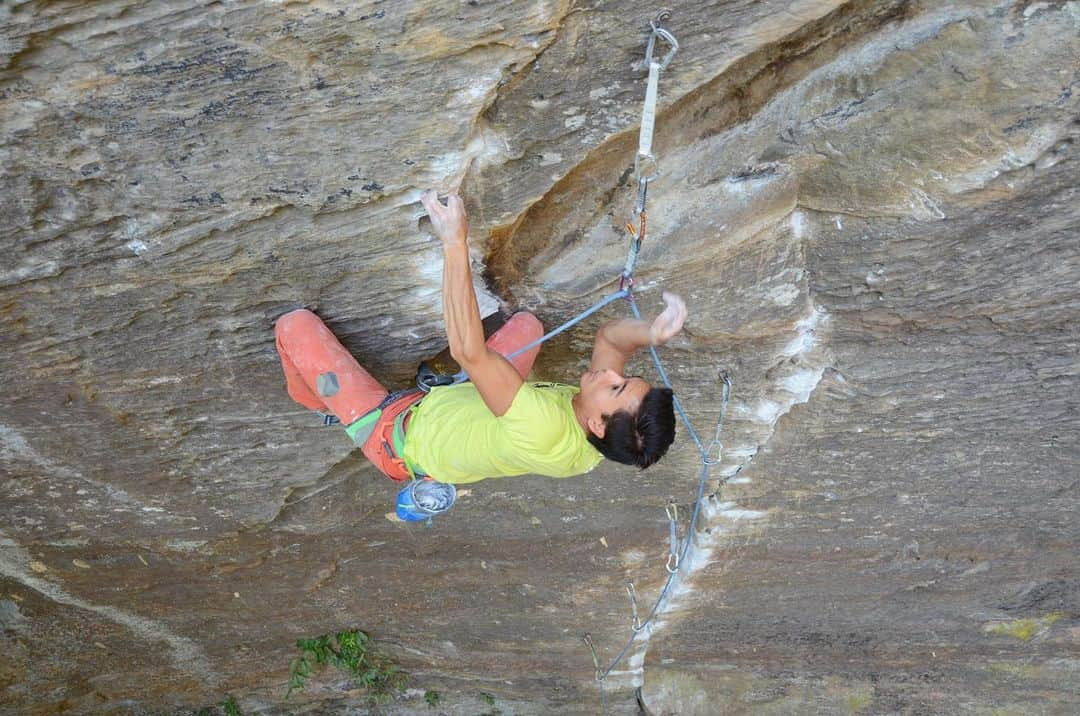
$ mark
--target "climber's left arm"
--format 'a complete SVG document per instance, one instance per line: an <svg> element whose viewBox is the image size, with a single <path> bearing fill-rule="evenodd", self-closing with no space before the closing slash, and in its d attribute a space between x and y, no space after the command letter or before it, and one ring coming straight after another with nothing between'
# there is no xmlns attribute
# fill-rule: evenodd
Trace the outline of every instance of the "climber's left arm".
<svg viewBox="0 0 1080 716"><path fill-rule="evenodd" d="M663 345L680 331L687 317L688 313L685 303L678 295L665 291L662 295L666 308L651 323L637 319L629 318L611 321L601 327L596 336L589 370L611 369L619 373L624 373L625 363L637 350L651 346Z"/></svg>
<svg viewBox="0 0 1080 716"><path fill-rule="evenodd" d="M468 374L488 408L497 416L503 415L510 407L523 381L517 371L509 361L486 345L481 318L472 279L467 243L468 223L461 197L453 194L449 196L445 208L439 201L434 190L427 190L420 199L427 210L435 232L442 242L444 258L443 285L443 305L444 321L451 355Z"/></svg>

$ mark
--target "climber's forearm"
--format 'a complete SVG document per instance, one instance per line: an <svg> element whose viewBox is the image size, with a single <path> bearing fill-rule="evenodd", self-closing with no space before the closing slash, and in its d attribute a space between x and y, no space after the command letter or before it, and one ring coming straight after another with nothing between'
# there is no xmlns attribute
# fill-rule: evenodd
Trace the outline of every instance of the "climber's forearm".
<svg viewBox="0 0 1080 716"><path fill-rule="evenodd" d="M467 243L468 223L463 201L457 194L449 194L445 206L440 202L436 193L432 188L421 193L420 200L427 212L434 231L442 243L444 259L443 284L442 292L444 321L451 355L467 370L472 362L485 357L486 349L483 328L472 280Z"/></svg>
<svg viewBox="0 0 1080 716"><path fill-rule="evenodd" d="M444 264L442 296L444 320L451 356L464 367L478 357L486 348L482 322L472 280L468 249L464 238L459 241L443 241Z"/></svg>
<svg viewBox="0 0 1080 716"><path fill-rule="evenodd" d="M597 349L602 355L606 353L610 362L611 351L616 351L627 359L640 348L663 345L680 332L688 315L685 303L678 295L665 291L661 294L665 304L664 310L651 322L630 318L609 322L600 328L594 350L594 362Z"/></svg>
<svg viewBox="0 0 1080 716"><path fill-rule="evenodd" d="M649 322L632 318L627 318L609 322L601 327L597 336L598 340L603 341L627 358L633 355L637 350L650 346L652 341Z"/></svg>

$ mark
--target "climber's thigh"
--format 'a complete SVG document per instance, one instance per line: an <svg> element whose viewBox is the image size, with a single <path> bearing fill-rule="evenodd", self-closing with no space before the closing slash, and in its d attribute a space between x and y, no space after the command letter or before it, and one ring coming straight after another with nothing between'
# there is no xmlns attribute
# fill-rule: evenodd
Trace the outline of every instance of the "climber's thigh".
<svg viewBox="0 0 1080 716"><path fill-rule="evenodd" d="M278 319L275 329L279 346L309 388L343 424L347 425L378 405L388 394L387 390L357 362L319 318L309 310L301 309L287 314Z"/></svg>

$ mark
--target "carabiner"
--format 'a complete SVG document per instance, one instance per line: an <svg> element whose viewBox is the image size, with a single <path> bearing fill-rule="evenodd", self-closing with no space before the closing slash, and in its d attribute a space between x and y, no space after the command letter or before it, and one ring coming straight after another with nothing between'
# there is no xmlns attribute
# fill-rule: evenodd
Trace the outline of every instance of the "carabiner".
<svg viewBox="0 0 1080 716"><path fill-rule="evenodd" d="M604 680L605 676L601 667L599 656L590 634L586 633L583 637L583 639L589 648L591 653L595 669L596 681L601 682Z"/></svg>
<svg viewBox="0 0 1080 716"><path fill-rule="evenodd" d="M654 61L653 58L656 37L660 37L667 42L669 46L669 50L662 60L658 63L660 71L665 69L677 52L679 48L679 44L673 34L658 24L659 17L657 21L650 20L650 27L652 31L647 45L645 62L647 67Z"/></svg>
<svg viewBox="0 0 1080 716"><path fill-rule="evenodd" d="M677 504L673 501L669 501L665 508L668 519L672 522L677 522L678 518L678 508Z"/></svg>
<svg viewBox="0 0 1080 716"><path fill-rule="evenodd" d="M649 182L659 173L655 164L655 157L650 157L654 164L652 174L648 176L640 176L636 203L635 206L635 214L640 215L645 211L646 207L648 187ZM640 171L640 162L641 157L639 154L635 161L635 171Z"/></svg>
<svg viewBox="0 0 1080 716"><path fill-rule="evenodd" d="M631 605L632 615L633 619L632 626L632 631L637 632L643 629L645 625L643 625L640 621L638 609L636 591L632 582L628 582L626 585L626 589Z"/></svg>
<svg viewBox="0 0 1080 716"><path fill-rule="evenodd" d="M669 557L666 566L667 571L672 574L678 572L680 563L680 556L676 553L674 553L669 555Z"/></svg>
<svg viewBox="0 0 1080 716"><path fill-rule="evenodd" d="M678 513L678 509L677 504L673 501L669 501L666 507L666 511L669 522L669 557L666 566L667 572L672 573L677 572L680 564L679 543L677 531Z"/></svg>
<svg viewBox="0 0 1080 716"><path fill-rule="evenodd" d="M647 44L645 64L648 70L648 76L645 101L643 106L638 151L635 157L634 171L639 183L655 179L659 176L657 161L652 149L652 144L655 121L659 79L660 74L674 56L678 49L678 44L674 36L658 24L671 14L665 11L660 13L655 20L650 21L651 33ZM654 57L656 37L660 37L667 42L670 48L663 60L657 61ZM643 197L639 197L639 205L643 205Z"/></svg>

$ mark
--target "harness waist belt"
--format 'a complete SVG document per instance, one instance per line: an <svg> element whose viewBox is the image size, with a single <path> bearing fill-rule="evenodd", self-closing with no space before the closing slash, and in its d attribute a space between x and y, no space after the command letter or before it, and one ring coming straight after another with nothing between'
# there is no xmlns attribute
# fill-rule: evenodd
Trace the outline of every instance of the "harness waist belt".
<svg viewBox="0 0 1080 716"><path fill-rule="evenodd" d="M369 449L375 449L382 452L398 468L393 470L392 479L405 480L414 475L427 477L426 473L407 463L404 457L405 425L414 409L425 395L421 390L413 388L392 393L382 400L379 405L364 414L345 428L346 433L358 447L364 448L369 441L375 441ZM383 419L384 412L397 404L402 404L395 416L392 411L393 419Z"/></svg>
<svg viewBox="0 0 1080 716"><path fill-rule="evenodd" d="M418 389L407 389L393 392L389 394L374 408L365 413L345 427L345 432L358 447L362 447L374 432L377 424L382 415L383 410L399 400L412 395L422 395Z"/></svg>

